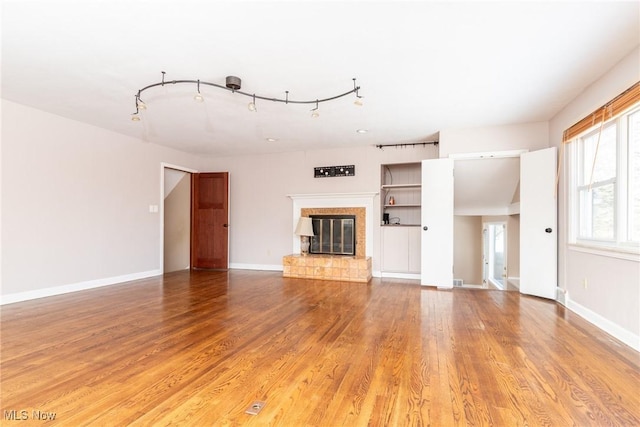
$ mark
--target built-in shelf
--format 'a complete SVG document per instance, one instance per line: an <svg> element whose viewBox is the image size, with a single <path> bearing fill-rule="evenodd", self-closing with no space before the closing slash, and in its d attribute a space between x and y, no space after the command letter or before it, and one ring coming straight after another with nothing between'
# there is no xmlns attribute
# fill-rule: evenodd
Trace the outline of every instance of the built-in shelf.
<svg viewBox="0 0 640 427"><path fill-rule="evenodd" d="M421 206L421 204L395 204L389 205L391 204L385 204L384 207L387 208L393 208L412 207L416 207L420 208Z"/></svg>
<svg viewBox="0 0 640 427"><path fill-rule="evenodd" d="M403 188L417 188L421 187L421 184L417 183L419 184L382 184L381 189Z"/></svg>
<svg viewBox="0 0 640 427"><path fill-rule="evenodd" d="M415 162L413 163L385 164L381 165L381 225L392 225L394 221L390 220L395 218L395 222L410 224L417 224L421 222L421 188L422 184L421 175L421 162ZM390 221L385 221L385 217L389 217Z"/></svg>
<svg viewBox="0 0 640 427"><path fill-rule="evenodd" d="M421 200L422 185L421 162L414 163L384 164L381 168L381 232L382 256L381 271L390 273L416 274L420 272L420 244L421 230L420 226L422 205ZM392 197L394 202L389 203Z"/></svg>

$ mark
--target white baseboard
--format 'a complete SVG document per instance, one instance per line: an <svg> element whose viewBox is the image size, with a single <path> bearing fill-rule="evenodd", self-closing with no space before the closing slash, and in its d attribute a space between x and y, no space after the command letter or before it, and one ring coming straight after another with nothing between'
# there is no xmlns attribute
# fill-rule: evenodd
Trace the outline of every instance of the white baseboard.
<svg viewBox="0 0 640 427"><path fill-rule="evenodd" d="M640 337L605 318L583 306L571 300L566 293L566 307L596 326L637 351L640 351Z"/></svg>
<svg viewBox="0 0 640 427"><path fill-rule="evenodd" d="M380 272L380 276L378 277L387 278L408 279L420 280L422 276L418 273L408 273L386 272Z"/></svg>
<svg viewBox="0 0 640 427"><path fill-rule="evenodd" d="M230 263L229 266L230 269L252 270L275 271L283 271L283 265L276 265L254 264L234 263Z"/></svg>
<svg viewBox="0 0 640 427"><path fill-rule="evenodd" d="M76 283L28 291L10 294L0 296L0 305L12 304L13 303L41 298L95 288L112 285L135 280L158 276L162 274L160 270L151 270L148 271L107 278L98 279Z"/></svg>
<svg viewBox="0 0 640 427"><path fill-rule="evenodd" d="M567 305L568 298L568 294L566 290L562 288L558 287L556 289L556 301L562 305L566 307Z"/></svg>

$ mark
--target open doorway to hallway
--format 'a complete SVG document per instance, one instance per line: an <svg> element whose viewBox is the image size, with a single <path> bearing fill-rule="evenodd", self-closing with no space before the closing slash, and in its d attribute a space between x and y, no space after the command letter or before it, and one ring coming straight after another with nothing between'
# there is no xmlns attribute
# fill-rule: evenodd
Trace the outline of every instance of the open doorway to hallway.
<svg viewBox="0 0 640 427"><path fill-rule="evenodd" d="M190 250L191 176L189 172L164 166L163 175L164 180L163 209L164 216L163 233L163 273L189 269L191 265Z"/></svg>
<svg viewBox="0 0 640 427"><path fill-rule="evenodd" d="M507 243L507 231L506 222L492 222L483 224L483 287L490 288L505 289L507 270L507 253L506 249Z"/></svg>

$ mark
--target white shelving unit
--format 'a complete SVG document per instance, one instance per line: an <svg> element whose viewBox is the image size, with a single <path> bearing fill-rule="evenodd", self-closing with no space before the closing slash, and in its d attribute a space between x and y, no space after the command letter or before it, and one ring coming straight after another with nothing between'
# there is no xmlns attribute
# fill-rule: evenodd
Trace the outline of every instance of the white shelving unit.
<svg viewBox="0 0 640 427"><path fill-rule="evenodd" d="M381 223L382 230L382 271L392 276L395 274L399 277L409 277L420 274L420 248L421 198L421 163L385 164L381 166L381 220L388 214L390 223Z"/></svg>
<svg viewBox="0 0 640 427"><path fill-rule="evenodd" d="M421 163L403 163L401 164L390 164L382 165L381 170L381 194L383 202L381 205L382 209L381 219L385 213L389 215L389 224L381 224L384 226L420 226L421 194Z"/></svg>

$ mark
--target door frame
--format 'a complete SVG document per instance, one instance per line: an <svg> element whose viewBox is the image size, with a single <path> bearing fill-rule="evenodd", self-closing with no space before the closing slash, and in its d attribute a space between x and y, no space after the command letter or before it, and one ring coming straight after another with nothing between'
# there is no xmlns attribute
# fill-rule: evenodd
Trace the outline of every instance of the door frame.
<svg viewBox="0 0 640 427"><path fill-rule="evenodd" d="M160 167L160 207L159 211L160 217L159 223L160 231L159 268L161 274L164 274L164 233L165 219L164 215L165 211L164 207L165 193L165 169L172 169L191 174L198 173L198 170L193 169L182 166L161 162Z"/></svg>

